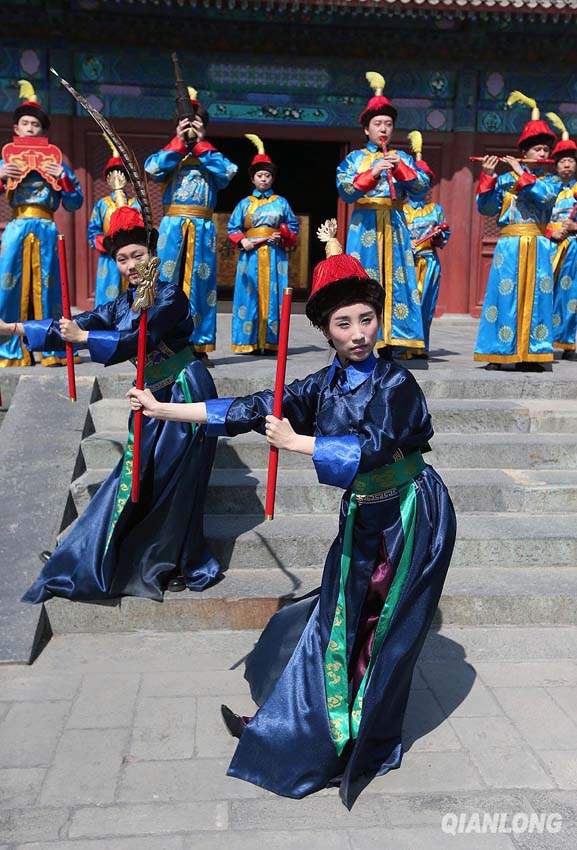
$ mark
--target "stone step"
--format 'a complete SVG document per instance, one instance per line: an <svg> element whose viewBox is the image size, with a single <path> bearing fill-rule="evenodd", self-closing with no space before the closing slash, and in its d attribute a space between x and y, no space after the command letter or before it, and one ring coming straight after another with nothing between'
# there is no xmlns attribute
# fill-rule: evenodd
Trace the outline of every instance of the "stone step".
<svg viewBox="0 0 577 850"><path fill-rule="evenodd" d="M508 371L487 373L483 369L431 368L430 370L414 369L413 375L419 383L428 400L439 399L523 399L544 399L577 400L577 380L568 378L565 370L536 374ZM231 367L220 366L211 372L220 397L233 397L275 387L275 362L272 358L268 364L247 362L243 374L238 376L234 361ZM134 380L134 371L118 372L107 371L98 373L98 383L103 399L122 398ZM321 357L307 369L305 364L292 361L289 356L286 383L301 377L323 366Z"/></svg>
<svg viewBox="0 0 577 850"><path fill-rule="evenodd" d="M484 469L462 470L448 469L440 471L450 491L457 513L484 512L565 513L577 511L577 469L509 470ZM218 515L263 515L266 495L267 470L222 469L213 469L207 497L206 513ZM276 511L279 515L308 514L335 514L339 509L342 491L337 488L319 484L314 469L298 470L280 469L277 482ZM71 489L77 512L82 512L106 476L107 471L90 469L72 483Z"/></svg>
<svg viewBox="0 0 577 850"><path fill-rule="evenodd" d="M436 433L431 442L433 450L425 459L438 468L487 469L577 469L577 434L552 434L530 433L523 434L499 433L486 434ZM233 438L219 438L215 462L215 468L228 469L234 468L257 469L267 468L269 449L262 435L253 432ZM86 469L111 469L123 454L126 432L115 431L100 431L83 439L81 447ZM279 466L288 469L310 469L310 457L296 453L280 452Z"/></svg>
<svg viewBox="0 0 577 850"><path fill-rule="evenodd" d="M65 633L127 632L143 630L177 632L182 630L229 629L261 629L275 611L292 598L300 596L320 586L321 570L300 570L289 573L279 571L246 570L241 573L230 571L219 584L201 593L185 592L177 594L167 594L163 604L144 599L130 598L104 603L75 603L60 599L52 599L46 605L52 631L56 634ZM577 624L577 568L548 568L546 572L524 569L481 570L475 569L450 570L435 621L444 625L556 625Z"/></svg>
<svg viewBox="0 0 577 850"><path fill-rule="evenodd" d="M574 514L549 514L545 520L541 514L470 513L459 515L457 539L452 563L454 568L481 568L524 567L547 569L551 567L574 567L577 563L577 534ZM212 550L224 567L232 566L235 570L280 568L285 570L302 569L323 564L329 548L337 532L338 520L336 515L298 515L298 523L295 516L278 516L271 522L263 522L262 514L257 516L228 516L225 522L222 516L209 515L205 516L205 530Z"/></svg>
<svg viewBox="0 0 577 850"><path fill-rule="evenodd" d="M565 399L543 400L484 399L476 400L458 399L431 399L429 406L436 432L459 432L468 433L491 432L511 432L518 433L537 432L544 433L577 433L577 402ZM128 407L126 399L105 398L90 405L90 413L95 432L122 432L127 430Z"/></svg>

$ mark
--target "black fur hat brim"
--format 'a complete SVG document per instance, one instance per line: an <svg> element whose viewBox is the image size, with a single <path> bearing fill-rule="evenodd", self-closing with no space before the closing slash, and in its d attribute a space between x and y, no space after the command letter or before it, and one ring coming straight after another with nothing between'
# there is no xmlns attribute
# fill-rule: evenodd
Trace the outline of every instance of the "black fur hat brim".
<svg viewBox="0 0 577 850"><path fill-rule="evenodd" d="M144 227L136 227L129 230L119 230L113 238L106 236L103 241L104 246L110 256L115 258L117 252L122 248L132 244L147 246L151 251L155 251L158 240L158 232L155 228L151 234L150 243L147 242L147 235Z"/></svg>
<svg viewBox="0 0 577 850"><path fill-rule="evenodd" d="M330 316L336 309L356 303L366 303L373 307L378 315L382 313L385 295L384 290L377 281L369 278L349 277L338 280L323 287L309 298L305 310L307 316L313 325L319 328L325 327L328 323Z"/></svg>
<svg viewBox="0 0 577 850"><path fill-rule="evenodd" d="M249 176L252 181L255 174L260 171L268 171L273 177L276 177L277 170L277 166L273 163L268 163L258 163L254 165L250 165L248 171Z"/></svg>
<svg viewBox="0 0 577 850"><path fill-rule="evenodd" d="M363 128L367 129L371 119L380 115L385 115L391 117L395 123L398 115L398 111L394 106L385 106L375 109L368 110L363 114L361 123Z"/></svg>
<svg viewBox="0 0 577 850"><path fill-rule="evenodd" d="M17 124L21 117L28 115L33 117L39 120L44 131L47 131L50 126L50 117L38 106L22 104L16 108L13 114L13 124Z"/></svg>

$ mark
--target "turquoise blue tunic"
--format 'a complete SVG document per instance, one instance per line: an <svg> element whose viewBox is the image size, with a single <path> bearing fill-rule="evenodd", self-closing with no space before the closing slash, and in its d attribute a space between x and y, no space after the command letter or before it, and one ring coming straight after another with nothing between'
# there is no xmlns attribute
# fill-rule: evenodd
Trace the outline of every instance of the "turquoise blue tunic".
<svg viewBox="0 0 577 850"><path fill-rule="evenodd" d="M337 169L337 189L342 200L354 205L347 238L346 251L359 260L370 276L379 281L385 289L385 303L383 315L383 338L385 344L405 347L424 348L424 340L420 300L417 284L412 249L403 207L404 202L410 197L419 198L429 190L430 177L417 166L411 156L401 151L395 151L402 160L393 173L396 200L391 200L388 180L385 173L377 180L373 179L371 170L375 162L383 156L376 144L368 143L365 148L351 152Z"/></svg>
<svg viewBox="0 0 577 850"><path fill-rule="evenodd" d="M554 276L553 326L555 347L574 351L576 347L577 317L577 240L575 234L571 234L561 243L552 242L552 252ZM576 203L574 193L577 181L572 179L568 184L561 184L561 188L552 211L549 232L557 228L570 216Z"/></svg>
<svg viewBox="0 0 577 850"><path fill-rule="evenodd" d="M512 172L497 177L481 176L477 198L478 211L483 215L496 216L500 234L494 254L486 291L474 356L476 360L498 363L545 362L553 360L553 273L550 242L546 236L546 228L558 191L558 178L537 172L532 175L526 170L520 179Z"/></svg>
<svg viewBox="0 0 577 850"><path fill-rule="evenodd" d="M60 318L62 314L60 276L57 244L58 230L52 218L61 203L67 211L74 212L82 206L83 197L78 180L67 166L63 165L65 176L62 190L56 190L36 171L30 172L9 196L8 201L15 216L7 225L3 234L0 255L0 318L9 323L25 320L31 317L38 319ZM0 345L0 366L27 366L33 363L32 355L22 346L21 338L15 335ZM64 350L40 351L40 360L43 365L55 365L66 362ZM17 217L16 207L37 207L46 217L27 217L35 211L31 211L24 217Z"/></svg>
<svg viewBox="0 0 577 850"><path fill-rule="evenodd" d="M163 183L164 216L159 227L158 254L161 260L161 274L164 279L170 280L181 273L180 264L184 263L182 286L190 301L194 324L191 340L197 352L214 351L216 336L217 291L216 268L216 230L212 218L218 191L225 188L237 172L237 167L206 141L197 143L190 152L178 138L174 138L166 147L146 160L144 168L153 181ZM185 233L187 237L185 251L180 252Z"/></svg>
<svg viewBox="0 0 577 850"><path fill-rule="evenodd" d="M97 307L113 300L127 289L127 281L121 277L115 261L102 246L102 238L107 234L111 215L116 210L116 204L111 194L98 200L94 206L87 228L88 241L92 248L99 252L96 281L94 306ZM134 198L129 198L127 205L139 209L138 201Z"/></svg>
<svg viewBox="0 0 577 850"><path fill-rule="evenodd" d="M260 349L277 350L281 307L283 289L288 286L288 260L286 250L279 244L263 244L247 252L239 244L244 237L259 239L279 229L281 224L285 223L296 237L299 231L298 221L286 199L276 194L271 189L263 193L257 190L240 202L233 211L228 224L229 238L240 248L234 287L232 329L232 349L239 352L248 352Z"/></svg>
<svg viewBox="0 0 577 850"><path fill-rule="evenodd" d="M434 315L439 292L441 273L441 265L436 248L444 248L450 237L450 229L442 231L434 241L428 240L414 249L414 255L418 289L421 297L422 318L425 344L425 351L429 350L430 328ZM411 242L417 241L432 231L437 226L446 222L443 208L438 204L421 200L410 199L405 205L405 215L407 220Z"/></svg>

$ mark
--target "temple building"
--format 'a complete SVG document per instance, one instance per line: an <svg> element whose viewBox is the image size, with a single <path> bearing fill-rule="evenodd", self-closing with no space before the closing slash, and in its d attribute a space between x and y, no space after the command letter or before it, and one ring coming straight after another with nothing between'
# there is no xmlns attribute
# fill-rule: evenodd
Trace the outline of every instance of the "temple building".
<svg viewBox="0 0 577 850"><path fill-rule="evenodd" d="M438 176L431 196L443 206L454 235L442 257L443 279L437 312L479 314L497 230L493 220L477 215L474 199L479 168L468 157L515 151L515 141L528 116L522 108L504 108L510 90L519 89L537 100L542 112L558 112L573 135L577 135L577 67L574 60L577 35L577 0L55 0L3 0L3 45L0 49L0 125L3 143L11 139L11 113L18 103L17 79L29 79L52 119L50 139L62 149L81 182L86 202L77 214L57 213L57 223L67 237L75 304L85 309L93 304L97 258L86 242L86 225L95 200L107 191L102 172L110 150L91 121L49 71L52 65L108 117L141 160L170 141L175 125L175 90L171 51L177 50L186 83L194 87L211 117L208 138L240 167L238 175L218 199L220 295L230 301L235 265L234 248L225 237L227 215L250 188L246 170L255 152L243 133L258 133L279 170L275 188L288 199L301 220L303 238L291 266L291 281L305 296L313 266L323 251L313 234L326 217L336 214L343 237L349 211L337 198L334 169L347 153L364 142L358 117L370 94L364 71L377 69L386 79L386 94L400 110L393 143L408 150L407 131L418 129L424 134L424 156ZM161 216L160 186L151 186L156 218ZM5 201L0 199L0 228L9 214Z"/></svg>

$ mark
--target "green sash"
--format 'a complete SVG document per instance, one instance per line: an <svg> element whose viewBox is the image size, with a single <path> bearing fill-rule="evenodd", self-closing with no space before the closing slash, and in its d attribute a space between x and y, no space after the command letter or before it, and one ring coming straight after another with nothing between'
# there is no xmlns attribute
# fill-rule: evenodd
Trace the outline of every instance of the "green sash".
<svg viewBox="0 0 577 850"><path fill-rule="evenodd" d="M414 479L426 466L421 453L416 452L392 465L359 475L353 483L344 532L340 571L340 584L337 604L324 661L326 698L330 729L339 756L349 740L357 737L361 719L364 691L388 630L393 613L403 590L412 560L416 519L416 493ZM345 591L351 563L355 518L359 502L376 500L384 491L398 488L404 544L399 563L376 627L370 660L353 705L349 709L349 690L347 660L346 600Z"/></svg>
<svg viewBox="0 0 577 850"><path fill-rule="evenodd" d="M168 384L173 382L181 388L186 402L192 402L190 390L184 376L184 372L189 363L196 359L193 349L187 346L180 352L160 362L145 367L145 384L156 385L164 381ZM107 551L116 524L129 498L132 484L134 435L133 428L134 417L131 416L128 435L119 482L114 510L107 538L105 552ZM192 427L193 433L195 428L194 422Z"/></svg>

